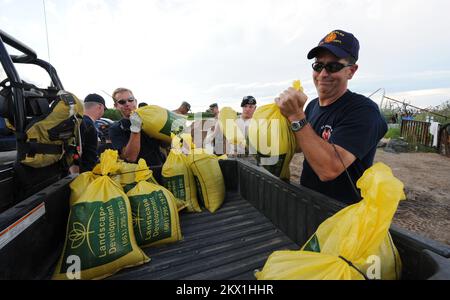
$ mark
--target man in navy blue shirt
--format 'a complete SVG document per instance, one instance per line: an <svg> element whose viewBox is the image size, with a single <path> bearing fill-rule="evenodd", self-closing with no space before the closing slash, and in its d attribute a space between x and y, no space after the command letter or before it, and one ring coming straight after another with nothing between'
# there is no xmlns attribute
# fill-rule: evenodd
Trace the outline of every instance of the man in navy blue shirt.
<svg viewBox="0 0 450 300"><path fill-rule="evenodd" d="M319 97L313 100L304 108L307 98L303 92L290 88L284 92L275 100L284 116L291 122L291 128L294 132L299 152L303 151L305 159L300 181L301 185L307 187L345 203L350 204L355 203L361 200L360 192L356 187L356 182L373 163L377 145L379 141L387 131L387 125L379 110L378 105L365 96L354 93L347 89L348 81L352 79L358 69L357 63L359 48L359 43L353 34L340 30L335 30L324 37L317 46L308 53L308 59L316 58L312 65L313 71L313 80Z"/></svg>
<svg viewBox="0 0 450 300"><path fill-rule="evenodd" d="M92 171L98 161L98 155L97 151L98 143L98 137L97 130L95 126L95 121L99 119L103 116L105 109L105 101L99 94L88 94L84 100L84 112L83 119L80 126L80 132L82 145L81 146L81 156L78 161L74 162L75 165L70 168L70 173L82 173L88 171Z"/></svg>
<svg viewBox="0 0 450 300"><path fill-rule="evenodd" d="M137 102L131 90L124 88L118 88L113 93L114 106L121 114L123 118L110 127L109 132L112 144L114 149L118 150L121 158L128 162L135 163L141 158L145 159L148 166L161 166L164 164L166 157L160 150L160 146L166 146L163 142L150 137L143 132L141 132L142 126L142 121L135 111L137 107Z"/></svg>

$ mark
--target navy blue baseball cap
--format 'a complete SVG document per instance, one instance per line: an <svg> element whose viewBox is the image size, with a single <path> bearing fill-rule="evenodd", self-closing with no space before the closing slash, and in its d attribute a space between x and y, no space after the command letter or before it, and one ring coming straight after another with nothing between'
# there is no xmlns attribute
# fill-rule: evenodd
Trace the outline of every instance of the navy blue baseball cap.
<svg viewBox="0 0 450 300"><path fill-rule="evenodd" d="M89 102L93 102L101 104L106 107L104 98L103 97L99 95L94 93L95 94L91 94L87 95L85 99L84 100L85 103Z"/></svg>
<svg viewBox="0 0 450 300"><path fill-rule="evenodd" d="M242 101L241 103L241 107L243 107L248 104L251 105L256 105L256 99L252 96L245 96Z"/></svg>
<svg viewBox="0 0 450 300"><path fill-rule="evenodd" d="M318 52L322 49L325 49L329 51L339 58L346 58L350 56L357 60L358 60L359 42L353 34L340 30L334 30L328 34L319 42L318 46L314 48L308 53L307 58L311 59L316 57Z"/></svg>

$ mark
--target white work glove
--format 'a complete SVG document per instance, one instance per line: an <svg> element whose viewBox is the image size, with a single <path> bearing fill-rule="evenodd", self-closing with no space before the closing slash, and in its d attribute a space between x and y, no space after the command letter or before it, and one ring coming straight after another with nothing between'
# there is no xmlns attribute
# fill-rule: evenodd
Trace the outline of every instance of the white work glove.
<svg viewBox="0 0 450 300"><path fill-rule="evenodd" d="M133 112L130 116L130 123L131 121L130 131L134 133L139 133L141 130L142 124L142 120L139 115L135 112Z"/></svg>

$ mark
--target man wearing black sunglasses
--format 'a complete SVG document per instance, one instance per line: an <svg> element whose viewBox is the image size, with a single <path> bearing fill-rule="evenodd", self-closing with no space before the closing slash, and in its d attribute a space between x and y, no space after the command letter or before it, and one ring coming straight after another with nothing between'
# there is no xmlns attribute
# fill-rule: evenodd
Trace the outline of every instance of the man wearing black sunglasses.
<svg viewBox="0 0 450 300"><path fill-rule="evenodd" d="M313 100L303 109L308 98L303 92L290 88L284 92L275 100L280 108L283 115L288 118L291 123L291 129L295 134L298 150L304 153L303 169L300 180L302 185L322 193L347 204L357 203L361 199L360 192L356 187L356 183L366 169L372 165L379 140L383 137L387 130L387 125L379 110L378 105L365 96L351 92L347 87L348 81L352 79L358 69L357 63L359 50L359 43L353 34L340 30L335 30L325 36L308 54L308 59L315 58L312 77L319 97Z"/></svg>
<svg viewBox="0 0 450 300"><path fill-rule="evenodd" d="M110 127L109 132L113 148L119 151L120 157L128 162L136 163L139 158L144 158L149 166L162 166L165 161L165 157L161 152L160 147L163 143L162 142L150 137L141 131L142 125L142 120L134 111L137 107L137 102L131 90L124 88L118 88L113 93L112 97L114 101L114 106L121 114L123 118Z"/></svg>

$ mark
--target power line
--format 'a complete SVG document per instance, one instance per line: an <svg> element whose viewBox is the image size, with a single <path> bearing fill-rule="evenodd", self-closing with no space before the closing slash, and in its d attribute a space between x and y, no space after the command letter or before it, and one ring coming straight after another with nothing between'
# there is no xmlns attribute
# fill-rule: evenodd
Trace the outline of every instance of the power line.
<svg viewBox="0 0 450 300"><path fill-rule="evenodd" d="M47 44L48 56L49 63L51 62L50 58L50 54L49 39L48 31L47 18L46 9L45 0L42 0L43 4L44 14L45 23L46 33Z"/></svg>

